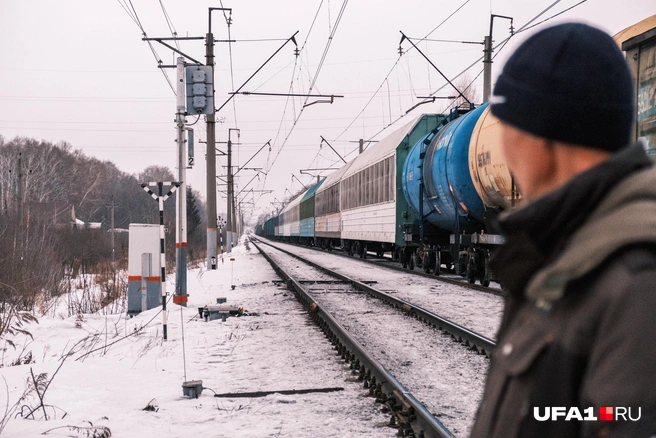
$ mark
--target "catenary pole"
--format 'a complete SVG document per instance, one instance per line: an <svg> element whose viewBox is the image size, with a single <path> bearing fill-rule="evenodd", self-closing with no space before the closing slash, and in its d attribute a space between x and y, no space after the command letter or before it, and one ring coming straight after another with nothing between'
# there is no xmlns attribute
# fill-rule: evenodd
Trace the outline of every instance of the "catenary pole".
<svg viewBox="0 0 656 438"><path fill-rule="evenodd" d="M237 128L229 128L228 132L227 153L227 210L226 233L226 252L231 252L237 233L235 205L234 198L234 179L232 169L232 150L231 131L237 131L238 138L240 134L240 130Z"/></svg>
<svg viewBox="0 0 656 438"><path fill-rule="evenodd" d="M186 174L185 151L185 102L184 57L177 57L176 117L178 156L178 178L180 185L177 195L176 228L176 282L175 295L173 299L174 303L186 307L188 298L187 289L187 240L186 217Z"/></svg>
<svg viewBox="0 0 656 438"><path fill-rule="evenodd" d="M215 124L215 111L212 112L206 116L207 134L207 161L206 165L207 207L207 270L211 270L213 265L212 260L216 262L217 248L217 204L216 173ZM210 30L206 36L206 65L212 66L212 75L214 75L214 46L213 35ZM212 95L214 95L214 89L212 89ZM214 87L212 80L212 87Z"/></svg>

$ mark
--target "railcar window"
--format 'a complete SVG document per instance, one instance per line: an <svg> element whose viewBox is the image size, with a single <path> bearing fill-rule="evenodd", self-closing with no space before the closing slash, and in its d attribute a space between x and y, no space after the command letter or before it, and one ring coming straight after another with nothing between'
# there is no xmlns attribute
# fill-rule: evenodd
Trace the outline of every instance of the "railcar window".
<svg viewBox="0 0 656 438"><path fill-rule="evenodd" d="M386 159L384 162L384 169L383 173L384 177L383 179L384 183L384 195L386 199L389 199L389 160L391 159Z"/></svg>
<svg viewBox="0 0 656 438"><path fill-rule="evenodd" d="M380 167L380 163L376 163L374 166L374 175L375 175L373 187L373 191L374 203L378 203L382 201L379 195L380 190L379 189L381 180Z"/></svg>
<svg viewBox="0 0 656 438"><path fill-rule="evenodd" d="M342 197L339 201L339 193L337 193L338 204L342 210L355 208L379 203L388 202L394 199L394 157L389 157L352 175L341 183ZM319 205L319 196L317 196L317 205ZM317 210L323 212L318 206Z"/></svg>

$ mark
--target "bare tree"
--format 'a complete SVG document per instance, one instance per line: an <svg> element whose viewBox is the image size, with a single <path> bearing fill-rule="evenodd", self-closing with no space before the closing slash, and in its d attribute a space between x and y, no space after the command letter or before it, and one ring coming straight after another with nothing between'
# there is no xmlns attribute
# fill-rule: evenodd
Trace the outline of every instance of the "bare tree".
<svg viewBox="0 0 656 438"><path fill-rule="evenodd" d="M474 82L476 80L472 79L468 73L463 73L454 83L458 90L472 103L476 103L478 98L477 95L477 91ZM461 96L454 101L454 106L460 106L467 101Z"/></svg>

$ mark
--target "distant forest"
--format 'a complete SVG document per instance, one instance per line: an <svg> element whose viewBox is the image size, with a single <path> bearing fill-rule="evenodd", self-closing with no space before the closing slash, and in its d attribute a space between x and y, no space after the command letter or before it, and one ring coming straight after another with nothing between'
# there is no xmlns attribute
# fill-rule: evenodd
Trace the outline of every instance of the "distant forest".
<svg viewBox="0 0 656 438"><path fill-rule="evenodd" d="M7 141L0 135L0 272L0 315L7 310L6 305L23 310L32 310L44 296L61 294L64 276L74 277L80 273L110 273L127 269L128 235L125 231L131 223L159 224L158 203L139 186L143 182L177 180L167 167L149 166L136 176L119 170L114 163L87 156L67 143L54 144L29 138L19 137ZM188 187L188 258L190 262L204 258L205 248L206 210L198 192ZM167 265L171 268L175 257L175 222L176 200L174 195L165 202L165 218L167 249ZM112 254L111 223L112 205L114 205L114 254ZM125 292L115 289L104 298L111 301ZM0 317L0 335L7 320Z"/></svg>

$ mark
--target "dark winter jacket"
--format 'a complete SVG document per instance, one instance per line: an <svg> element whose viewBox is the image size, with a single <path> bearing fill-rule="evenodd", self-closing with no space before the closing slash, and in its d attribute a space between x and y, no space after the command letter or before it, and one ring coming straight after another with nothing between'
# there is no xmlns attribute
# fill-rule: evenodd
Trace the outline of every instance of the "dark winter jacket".
<svg viewBox="0 0 656 438"><path fill-rule="evenodd" d="M574 178L565 185L506 217L500 224L507 234L507 243L492 260L492 269L509 291L496 348L493 353L484 395L471 436L475 438L552 437L656 437L656 171L642 149L636 146L622 151L607 161ZM579 421L571 408L576 408L581 416L601 418L600 407L627 408L624 421ZM543 421L535 419L535 407L542 418L547 408L563 407L572 417Z"/></svg>

